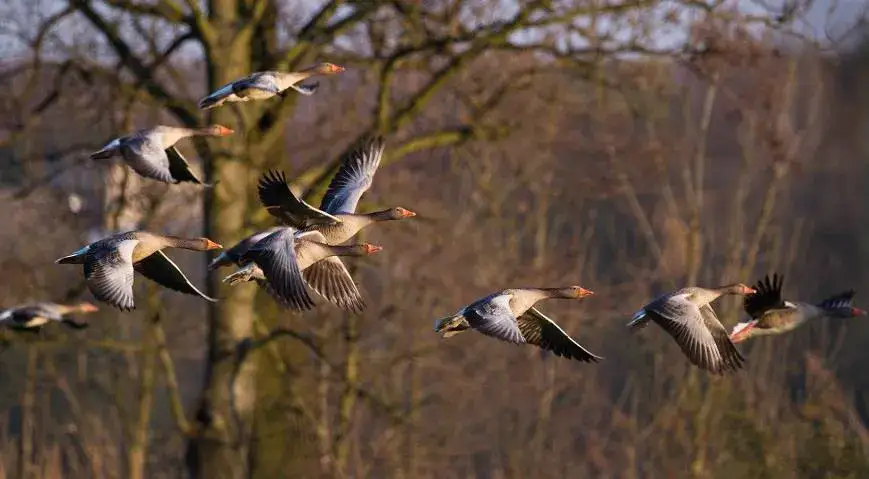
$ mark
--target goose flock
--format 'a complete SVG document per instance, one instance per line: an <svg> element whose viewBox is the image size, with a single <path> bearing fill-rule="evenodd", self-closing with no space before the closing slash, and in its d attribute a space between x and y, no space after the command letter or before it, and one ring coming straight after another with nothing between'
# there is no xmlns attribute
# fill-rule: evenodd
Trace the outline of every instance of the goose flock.
<svg viewBox="0 0 869 479"><path fill-rule="evenodd" d="M214 258L207 268L236 267L223 281L236 288L251 280L270 294L283 308L301 312L316 307L316 298L356 314L366 309L365 301L340 256L368 256L381 250L381 246L365 243L346 244L362 230L377 223L414 218L415 212L399 206L363 214L356 211L361 197L371 186L385 149L383 139L374 137L363 140L343 157L318 209L294 195L283 171L265 171L257 184L260 203L280 224L248 236ZM739 282L718 288L686 287L664 295L643 306L627 325L633 331L655 322L674 339L691 364L715 374L725 374L742 368L745 360L734 344L753 337L786 333L809 321L825 317L844 318L867 314L852 305L854 291L841 293L815 304L782 300L783 277L777 274L759 280L753 288ZM135 309L134 282L135 272L166 288L214 302L191 282L163 250L174 248L202 251L222 249L221 245L207 238L184 238L143 231L131 231L107 236L55 261L59 264L81 264L88 289L97 300L125 312ZM509 288L490 294L435 322L434 330L445 338L470 330L513 344L530 344L561 357L582 362L597 362L603 358L589 351L535 306L547 298L581 300L595 293L578 285L554 288ZM182 139L195 136L225 137L234 131L219 124L197 129L161 125L116 138L89 156L96 161L118 156L138 175L165 183L189 182L210 188L192 172L188 163L174 145ZM340 74L345 68L329 63L322 63L298 72L258 72L223 86L200 100L199 109L208 110L230 103L285 97L289 90L310 96L320 83L301 84L310 77ZM85 328L87 324L70 316L98 310L90 302L71 305L36 303L0 310L0 322L14 329L35 331L52 321L74 328ZM737 324L729 334L710 304L723 295L744 296L744 310L751 319Z"/></svg>

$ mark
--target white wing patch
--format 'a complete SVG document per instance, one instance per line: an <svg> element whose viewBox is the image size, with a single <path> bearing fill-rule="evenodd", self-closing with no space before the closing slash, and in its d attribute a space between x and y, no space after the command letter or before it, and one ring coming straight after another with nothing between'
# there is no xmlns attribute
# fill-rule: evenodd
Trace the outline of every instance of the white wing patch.
<svg viewBox="0 0 869 479"><path fill-rule="evenodd" d="M742 331L754 323L751 321L747 322L741 322L735 325L732 330L731 334L736 334Z"/></svg>

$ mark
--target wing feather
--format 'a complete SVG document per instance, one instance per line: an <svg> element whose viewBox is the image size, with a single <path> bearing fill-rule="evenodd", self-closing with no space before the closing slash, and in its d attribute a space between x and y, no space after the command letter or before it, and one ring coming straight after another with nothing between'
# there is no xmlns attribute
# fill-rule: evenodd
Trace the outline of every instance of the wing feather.
<svg viewBox="0 0 869 479"><path fill-rule="evenodd" d="M166 183L173 184L178 182L172 175L170 168L170 162L166 151L145 138L136 137L122 143L120 150L122 156L126 162L135 172L144 177L160 181Z"/></svg>
<svg viewBox="0 0 869 479"><path fill-rule="evenodd" d="M722 374L739 368L741 364L742 358L729 339L726 332L709 306L704 306L703 311L687 299L688 294L676 294L647 305L646 310L649 316L674 338L690 362L701 368L717 374ZM722 336L726 343L721 341Z"/></svg>
<svg viewBox="0 0 869 479"><path fill-rule="evenodd" d="M332 180L321 202L320 209L332 214L346 213L350 214L354 213L361 197L372 185L374 175L381 161L384 145L381 138L377 137L366 140L341 160L341 165Z"/></svg>
<svg viewBox="0 0 869 479"><path fill-rule="evenodd" d="M340 223L340 220L331 215L312 206L295 196L290 189L284 171L268 171L260 178L258 186L258 195L261 202L270 214L285 224L300 229L321 225L330 225Z"/></svg>
<svg viewBox="0 0 869 479"><path fill-rule="evenodd" d="M175 146L171 146L165 150L168 159L169 169L172 178L178 182L190 182L207 186L212 186L209 184L204 183L197 178L191 170L188 162Z"/></svg>
<svg viewBox="0 0 869 479"><path fill-rule="evenodd" d="M161 251L158 251L134 264L134 269L147 278L169 289L186 294L198 296L208 301L216 302L217 300L206 295L193 285L176 264Z"/></svg>
<svg viewBox="0 0 869 479"><path fill-rule="evenodd" d="M771 281L768 275L756 283L755 287L756 293L746 296L744 300L744 309L753 319L757 319L763 316L767 311L775 309L786 309L787 305L782 298L783 275L775 273Z"/></svg>
<svg viewBox="0 0 869 479"><path fill-rule="evenodd" d="M261 268L266 279L276 294L280 297L292 308L301 311L310 309L315 305L307 292L305 283L299 267L295 250L295 231L291 228L285 228L272 233L253 245L243 259L251 259Z"/></svg>
<svg viewBox="0 0 869 479"><path fill-rule="evenodd" d="M742 368L744 362L744 358L739 352L730 338L726 329L719 320L715 312L709 304L700 307L699 310L704 321L704 324L711 335L717 347L718 352L723 361L723 368L722 372L732 372Z"/></svg>
<svg viewBox="0 0 869 479"><path fill-rule="evenodd" d="M366 307L363 299L352 277L340 258L333 256L317 262L305 269L302 273L306 281L311 288L330 302L347 311L361 313Z"/></svg>
<svg viewBox="0 0 869 479"><path fill-rule="evenodd" d="M596 362L603 359L587 350L571 337L551 319L533 307L518 318L518 327L527 343L532 344L549 351L558 356L583 362Z"/></svg>
<svg viewBox="0 0 869 479"><path fill-rule="evenodd" d="M516 344L526 343L524 339L509 305L510 296L505 294L497 293L478 300L467 307L463 314L472 328L485 335L504 341Z"/></svg>
<svg viewBox="0 0 869 479"><path fill-rule="evenodd" d="M135 309L133 293L134 271L132 259L133 251L138 244L138 240L121 240L115 247L107 248L90 248L84 263L84 274L87 286L96 299L107 303L123 311L129 311Z"/></svg>

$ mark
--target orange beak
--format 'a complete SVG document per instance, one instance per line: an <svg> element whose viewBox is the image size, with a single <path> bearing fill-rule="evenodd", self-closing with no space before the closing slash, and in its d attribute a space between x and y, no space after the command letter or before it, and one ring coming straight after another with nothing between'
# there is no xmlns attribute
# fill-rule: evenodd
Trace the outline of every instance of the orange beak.
<svg viewBox="0 0 869 479"><path fill-rule="evenodd" d="M370 255L378 252L384 249L380 246L371 244L365 244L364 246L366 254Z"/></svg>
<svg viewBox="0 0 869 479"><path fill-rule="evenodd" d="M80 304L78 308L80 312L90 313L88 312L95 312L99 310L98 307L90 303L85 302Z"/></svg>
<svg viewBox="0 0 869 479"><path fill-rule="evenodd" d="M590 290L580 287L578 287L577 298L582 298L588 296L594 295L594 292Z"/></svg>
<svg viewBox="0 0 869 479"><path fill-rule="evenodd" d="M861 315L865 315L868 313L864 310L860 309L861 308L852 307L852 315L857 316Z"/></svg>
<svg viewBox="0 0 869 479"><path fill-rule="evenodd" d="M345 71L345 68L341 66L333 64L331 64L330 67L330 72L333 73L340 73Z"/></svg>
<svg viewBox="0 0 869 479"><path fill-rule="evenodd" d="M210 240L210 239L205 238L206 244L206 250L213 250L220 249L224 248L220 244Z"/></svg>
<svg viewBox="0 0 869 479"><path fill-rule="evenodd" d="M753 288L747 287L743 290L746 295L755 294L757 293L757 290Z"/></svg>
<svg viewBox="0 0 869 479"><path fill-rule="evenodd" d="M223 136L228 136L234 133L234 130L231 129L222 125L215 125L216 131L217 129L218 136L225 137Z"/></svg>
<svg viewBox="0 0 869 479"><path fill-rule="evenodd" d="M399 207L398 209L400 214L404 218L412 217L416 216L416 213L407 209Z"/></svg>

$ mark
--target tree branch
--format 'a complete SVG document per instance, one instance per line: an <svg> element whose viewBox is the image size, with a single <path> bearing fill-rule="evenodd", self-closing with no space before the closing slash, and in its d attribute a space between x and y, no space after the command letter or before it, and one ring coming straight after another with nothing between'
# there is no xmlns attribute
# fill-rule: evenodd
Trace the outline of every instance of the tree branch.
<svg viewBox="0 0 869 479"><path fill-rule="evenodd" d="M198 119L188 104L174 97L154 78L153 73L133 52L129 46L119 35L115 26L111 25L92 8L88 0L70 0L70 5L74 7L79 11L92 23L94 27L104 35L118 56L122 64L128 68L135 76L138 82L144 86L149 95L162 104L184 125L191 126L198 124Z"/></svg>
<svg viewBox="0 0 869 479"><path fill-rule="evenodd" d="M161 324L158 322L154 324L153 332L157 345L159 358L161 362L165 376L166 386L168 390L171 410L177 426L184 435L189 437L195 434L195 430L186 416L173 361L167 347L166 342L165 332Z"/></svg>
<svg viewBox="0 0 869 479"><path fill-rule="evenodd" d="M102 0L107 5L131 14L156 18L172 24L177 24L188 23L190 18L185 16L179 5L170 0L160 0L155 4L146 4L122 0Z"/></svg>
<svg viewBox="0 0 869 479"><path fill-rule="evenodd" d="M331 375L340 369L329 361L328 357L321 347L309 336L287 328L275 328L267 336L256 340L248 338L238 344L236 363L240 364L253 351L283 337L290 337L300 342L308 348L318 360L327 365ZM353 390L358 397L365 400L385 412L394 424L405 424L404 414L399 407L387 403L362 387L356 381L345 385Z"/></svg>

